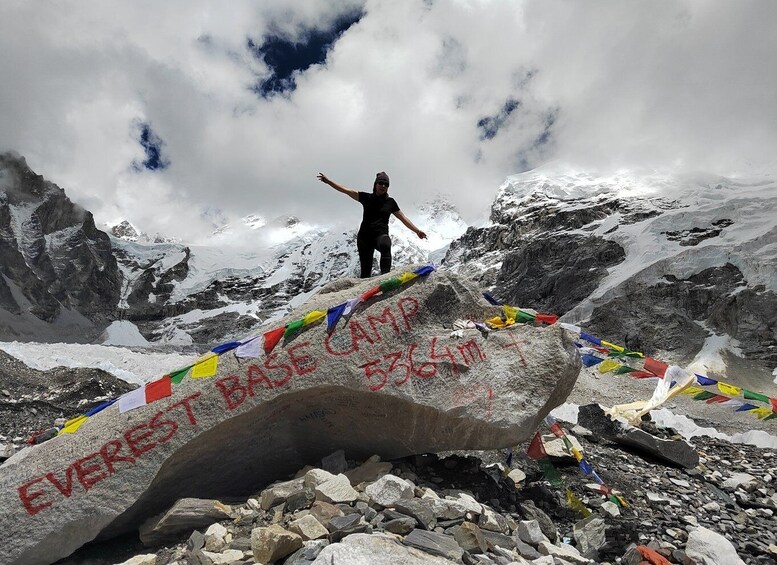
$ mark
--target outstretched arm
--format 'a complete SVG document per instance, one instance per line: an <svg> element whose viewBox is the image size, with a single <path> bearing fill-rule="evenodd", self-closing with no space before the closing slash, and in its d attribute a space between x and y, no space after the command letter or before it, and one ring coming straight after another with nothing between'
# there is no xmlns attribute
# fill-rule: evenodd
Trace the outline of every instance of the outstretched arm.
<svg viewBox="0 0 777 565"><path fill-rule="evenodd" d="M416 227L404 214L401 210L399 210L393 213L406 227L412 231L417 234L420 239L426 239L427 235L421 230Z"/></svg>
<svg viewBox="0 0 777 565"><path fill-rule="evenodd" d="M320 181L330 186L339 192L343 193L347 195L353 199L357 201L359 200L358 191L344 186L337 183L327 178L323 173L319 173L317 177Z"/></svg>

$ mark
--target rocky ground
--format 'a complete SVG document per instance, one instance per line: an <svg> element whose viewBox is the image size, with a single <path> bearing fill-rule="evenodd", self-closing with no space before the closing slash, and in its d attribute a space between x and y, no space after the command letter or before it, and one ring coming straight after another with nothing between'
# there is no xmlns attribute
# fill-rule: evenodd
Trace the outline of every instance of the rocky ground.
<svg viewBox="0 0 777 565"><path fill-rule="evenodd" d="M504 451L471 454L421 455L384 463L348 461L334 457L318 465L343 476L309 468L248 498L221 506L222 519L210 518L198 527L170 519L144 529L147 548L135 536L87 547L60 563L64 565L117 563L132 559L131 563L238 563L267 562L291 564L426 563L508 564L641 563L636 546L651 548L667 560L647 563L734 563L733 548L747 564L777 563L777 535L775 531L777 455L774 451L707 438L695 438L700 463L693 469L674 468L640 453L621 449L578 427L565 426L583 447L586 458L608 486L620 492L629 506L617 507L596 491L592 480L582 473L571 457L552 458L565 486L554 486L546 480L537 463L516 449L508 467ZM569 508L563 488L568 487L593 514L588 518ZM671 431L660 430L646 422L645 429L658 436L671 437ZM715 561L702 562L700 554L712 547ZM723 543L707 530L726 536Z"/></svg>
<svg viewBox="0 0 777 565"><path fill-rule="evenodd" d="M144 533L145 546L136 533L83 548L60 564L155 563L251 563L258 559L287 565L371 563L534 563L538 565L581 563L704 563L695 551L713 548L712 564L736 563L732 550L747 564L777 563L777 451L700 436L690 440L699 455L699 464L689 470L667 464L646 453L623 447L570 422L561 422L568 435L578 441L591 465L608 486L619 491L629 506L616 508L594 489L594 480L583 474L571 456L552 458L565 487L548 483L537 463L526 456L526 446L517 446L508 465L505 451L417 455L379 465L367 463L361 477L353 470L365 462L337 460L311 463L336 475L345 470L352 480L336 479L322 472L300 471L302 479L278 477L283 483L238 500L225 500L214 514L211 505L169 531L163 523L155 534ZM132 387L96 369L35 371L0 352L0 390L6 391L0 399L0 443L8 443L51 425L55 418L77 415L104 397L114 397ZM649 398L655 382L602 374L585 370L569 398L569 402L612 404ZM671 401L672 410L731 434L759 428L774 434L777 421L760 421L749 414L679 396ZM588 519L568 506L564 487L569 488L593 514ZM653 436L678 439L673 430L661 429L647 421L642 428ZM637 546L654 550L668 561L638 554ZM723 546L711 531L725 536Z"/></svg>

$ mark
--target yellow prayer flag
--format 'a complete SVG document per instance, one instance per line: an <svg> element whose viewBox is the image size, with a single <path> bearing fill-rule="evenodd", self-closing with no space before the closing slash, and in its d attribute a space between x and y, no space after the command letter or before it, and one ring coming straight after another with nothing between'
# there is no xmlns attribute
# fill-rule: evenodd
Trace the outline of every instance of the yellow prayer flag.
<svg viewBox="0 0 777 565"><path fill-rule="evenodd" d="M406 272L401 275L398 278L402 284L404 284L418 277L419 276L414 273L408 272Z"/></svg>
<svg viewBox="0 0 777 565"><path fill-rule="evenodd" d="M88 418L86 415L81 415L67 421L65 425L58 433L58 435L66 433L70 434L75 433Z"/></svg>
<svg viewBox="0 0 777 565"><path fill-rule="evenodd" d="M748 411L754 413L759 419L763 419L773 413L773 411L771 408L761 407L752 409Z"/></svg>
<svg viewBox="0 0 777 565"><path fill-rule="evenodd" d="M621 366L618 362L611 359L607 359L598 365L598 371L603 374L611 371Z"/></svg>
<svg viewBox="0 0 777 565"><path fill-rule="evenodd" d="M742 390L741 388L721 382L717 382L717 387L720 391L722 393L726 395L735 396L741 394Z"/></svg>
<svg viewBox="0 0 777 565"><path fill-rule="evenodd" d="M682 393L690 396L694 396L699 393L704 392L704 389L698 387L692 386L690 386L681 391Z"/></svg>
<svg viewBox="0 0 777 565"><path fill-rule="evenodd" d="M572 447L571 451L576 460L579 462L583 459L583 455L582 454L577 448L573 447Z"/></svg>
<svg viewBox="0 0 777 565"><path fill-rule="evenodd" d="M314 323L318 321L326 316L326 312L322 311L312 311L304 316L303 320L303 324L306 326Z"/></svg>
<svg viewBox="0 0 777 565"><path fill-rule="evenodd" d="M219 356L214 355L199 362L193 366L191 376L193 378L207 378L215 375L217 370Z"/></svg>
<svg viewBox="0 0 777 565"><path fill-rule="evenodd" d="M507 305L503 305L503 311L505 315L508 319L512 319L515 320L518 316L519 309L512 306Z"/></svg>
<svg viewBox="0 0 777 565"><path fill-rule="evenodd" d="M608 342L603 340L601 340L601 344L604 346L619 352L621 352L625 351L625 348Z"/></svg>

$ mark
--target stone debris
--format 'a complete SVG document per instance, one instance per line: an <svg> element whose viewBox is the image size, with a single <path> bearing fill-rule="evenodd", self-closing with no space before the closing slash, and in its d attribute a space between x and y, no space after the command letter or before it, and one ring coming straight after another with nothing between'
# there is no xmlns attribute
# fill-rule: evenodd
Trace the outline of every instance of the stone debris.
<svg viewBox="0 0 777 565"><path fill-rule="evenodd" d="M282 481L246 498L242 505L232 500L233 515L209 527L180 537L178 544L156 548L156 565L200 563L272 563L278 565L420 564L513 565L653 564L692 565L773 565L777 552L775 484L762 478L777 475L776 452L705 437L693 438L701 462L690 470L638 455L595 436L578 438L597 472L630 503L623 508L585 487L589 480L576 465L556 465L565 485L575 493L592 513L586 518L568 508L561 490L546 481L537 464L515 449L511 467L493 476L494 463L505 457L500 451L411 456L381 463L387 474L355 485L356 501L329 503L318 494L310 507L289 510L283 501L267 511L255 503L267 492L291 481ZM385 505L371 496L382 497L388 485L414 486L412 497L400 497ZM131 550L104 541L105 561L94 561L95 565L117 563L113 556ZM753 477L723 491L723 483L739 472ZM517 468L527 475L521 487L508 475ZM303 476L327 477L320 468L307 469ZM351 460L344 476L366 463ZM79 551L61 564L76 565L81 557ZM673 504L651 501L654 491ZM147 559L150 548L136 551L138 559ZM652 433L671 435L648 424L644 427Z"/></svg>

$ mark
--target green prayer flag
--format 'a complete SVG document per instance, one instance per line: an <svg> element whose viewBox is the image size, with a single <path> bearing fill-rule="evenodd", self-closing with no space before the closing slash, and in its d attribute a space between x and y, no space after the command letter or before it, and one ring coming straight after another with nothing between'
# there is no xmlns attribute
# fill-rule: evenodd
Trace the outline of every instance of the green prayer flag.
<svg viewBox="0 0 777 565"><path fill-rule="evenodd" d="M563 485L560 475L548 458L546 457L539 460L538 463L542 469L545 476L551 484L558 487Z"/></svg>
<svg viewBox="0 0 777 565"><path fill-rule="evenodd" d="M188 372L191 366L184 368L170 373L171 381L172 383L179 384L184 378Z"/></svg>
<svg viewBox="0 0 777 565"><path fill-rule="evenodd" d="M769 397L759 393L753 392L747 389L743 389L744 398L751 400L756 400L767 403L771 403Z"/></svg>
<svg viewBox="0 0 777 565"><path fill-rule="evenodd" d="M284 332L284 337L287 337L300 330L304 325L304 319L300 319L292 322L287 325Z"/></svg>
<svg viewBox="0 0 777 565"><path fill-rule="evenodd" d="M523 322L531 322L535 320L534 316L526 312L519 310L517 314L517 316L516 321Z"/></svg>
<svg viewBox="0 0 777 565"><path fill-rule="evenodd" d="M765 418L764 417L764 421L769 420L775 418L777 418L777 414L773 413L771 414Z"/></svg>
<svg viewBox="0 0 777 565"><path fill-rule="evenodd" d="M621 366L617 368L614 372L616 374L623 374L631 372L635 370L625 365L621 365Z"/></svg>
<svg viewBox="0 0 777 565"><path fill-rule="evenodd" d="M392 278L387 280L380 283L379 286L381 292L386 292L398 288L402 283L399 278Z"/></svg>
<svg viewBox="0 0 777 565"><path fill-rule="evenodd" d="M694 401L695 400L707 400L713 397L718 396L716 394L708 391L703 391L693 396Z"/></svg>

